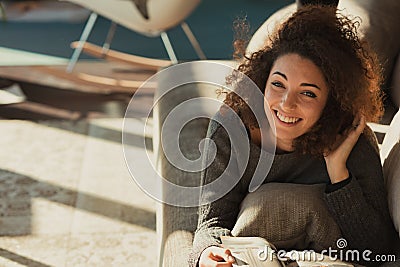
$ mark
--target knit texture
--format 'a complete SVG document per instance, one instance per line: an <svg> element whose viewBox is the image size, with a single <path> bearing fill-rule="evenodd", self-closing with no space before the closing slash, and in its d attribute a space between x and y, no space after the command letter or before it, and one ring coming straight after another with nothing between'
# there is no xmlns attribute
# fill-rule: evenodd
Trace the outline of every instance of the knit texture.
<svg viewBox="0 0 400 267"><path fill-rule="evenodd" d="M289 183L306 185L319 184L323 187L320 195L325 204L318 207L322 213L328 211L341 232L341 236L347 240L347 248L360 250L369 249L375 254L389 253L397 237L388 210L380 160L374 145L369 142L370 138L361 135L349 157L347 164L352 177L350 182L340 188L329 193L325 193L324 187L330 182L323 157L315 157L294 152L275 156L273 163L269 172L265 177L264 183ZM248 188L261 153L261 148L250 142L250 152L247 168L240 180L231 191L221 198L209 204L204 205L199 208L199 220L193 243L193 248L189 262L190 266L196 266L201 252L207 247L220 244L220 236L231 235L241 211L240 207L242 202L248 194ZM207 135L209 142L214 142L217 148L217 154L212 164L202 172L202 184L207 184L215 180L224 172L231 156L234 160L239 152L231 148L228 135L220 124L212 120ZM323 244L322 247L332 242L326 234L329 228L335 228L332 224L326 225L326 221L314 221L313 229L303 229L314 234L305 236L308 240L298 240L297 244L307 244L314 248L320 248L309 244ZM281 231L292 232L298 232L298 229L292 229L296 224L288 224L287 228L275 227ZM239 175L231 171L227 174L237 180ZM285 209L285 198L276 208ZM265 221L273 222L275 218L265 218ZM258 234L254 232L250 233L256 235L264 234L261 229ZM296 210L292 211L303 215L302 210ZM292 249L305 249L302 247L292 247ZM211 192L203 192L206 197ZM207 154L207 143L204 150ZM277 237L284 233L276 233Z"/></svg>
<svg viewBox="0 0 400 267"><path fill-rule="evenodd" d="M335 248L336 242L341 236L340 229L328 211L325 203L323 199L324 184L308 185L288 183L266 183L254 192L248 194L242 202L238 218L232 231L232 235L237 236L259 236L264 238L281 249L289 250L295 248L299 250L312 249L316 251L320 251L325 248L330 247Z"/></svg>

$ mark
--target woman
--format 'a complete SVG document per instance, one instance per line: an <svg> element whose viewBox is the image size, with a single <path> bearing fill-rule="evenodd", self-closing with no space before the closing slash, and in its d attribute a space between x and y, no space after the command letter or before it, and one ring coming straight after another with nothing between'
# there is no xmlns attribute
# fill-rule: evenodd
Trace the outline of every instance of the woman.
<svg viewBox="0 0 400 267"><path fill-rule="evenodd" d="M328 211L340 229L341 235L348 243L347 248L362 250L369 249L375 254L387 252L396 236L388 211L379 156L374 138L367 134L366 121L378 121L382 113L381 95L379 89L380 73L375 56L358 38L356 32L356 23L335 13L333 8L318 6L309 6L301 9L293 15L279 28L265 48L254 53L239 66L239 70L251 78L263 93L265 98L264 107L266 113L271 113L275 124L276 154L270 171L266 176L264 183L270 182L304 184L325 184L323 195ZM248 193L247 188L253 172L253 165L249 164L239 182L230 192L220 199L200 207L198 228L195 235L191 264L201 266L231 266L234 261L230 251L221 247L219 236L230 235L238 216L241 203ZM231 153L230 148L229 137L224 129L213 120L209 127L208 136L216 145L218 152L214 161L203 173L203 180L205 184L214 180L223 172ZM236 93L228 93L224 102L237 113L246 126L251 144L250 157L259 154L262 135L254 117L246 103ZM225 117L222 112L216 116Z"/></svg>

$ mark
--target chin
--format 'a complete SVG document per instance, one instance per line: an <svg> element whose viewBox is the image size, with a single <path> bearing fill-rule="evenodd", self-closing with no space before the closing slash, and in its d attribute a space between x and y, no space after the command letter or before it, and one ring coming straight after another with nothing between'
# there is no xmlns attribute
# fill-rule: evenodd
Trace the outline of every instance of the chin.
<svg viewBox="0 0 400 267"><path fill-rule="evenodd" d="M289 140L293 140L297 138L302 135L292 133L292 132L286 130L278 129L277 127L276 132L276 137L280 139Z"/></svg>

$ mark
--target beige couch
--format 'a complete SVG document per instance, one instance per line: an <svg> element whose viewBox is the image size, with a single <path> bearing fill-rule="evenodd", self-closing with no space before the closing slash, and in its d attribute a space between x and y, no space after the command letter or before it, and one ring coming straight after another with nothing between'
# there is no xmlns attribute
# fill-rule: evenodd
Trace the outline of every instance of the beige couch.
<svg viewBox="0 0 400 267"><path fill-rule="evenodd" d="M159 203L157 211L157 232L159 248L159 266L172 267L187 266L188 257L191 247L198 216L196 207L177 207L165 204ZM161 146L160 130L166 117L171 111L175 107L186 100L202 96L215 98L215 86L203 83L182 85L166 95L156 104L153 115L154 121L154 133L153 140L157 171L166 179L176 184L184 186L200 186L200 172L187 172L179 170L168 161ZM390 127L383 127L375 124L375 129L379 128L389 132L382 146L382 159L388 192L389 205L397 231L399 231L400 221L400 133L400 113L397 114ZM198 144L206 135L208 119L200 118L192 121L182 130L179 136L182 152L189 158L194 159L200 156ZM396 44L386 44L380 39L378 43L384 45L383 49L387 52L390 46L390 53L388 53L388 65L392 70L398 51L392 47L398 47L399 36L396 32L393 38L389 36L378 38L385 38L390 41L395 39ZM374 8L373 1L361 0L370 3L369 7L366 3L355 8L369 20L372 24L377 23L368 8ZM389 84L394 80L400 80L400 65L397 72L389 75L395 77L387 80ZM250 44L249 49L256 46L256 38L266 35L258 31ZM395 1L380 0L375 2L382 4L392 2L397 8L399 4ZM392 104L392 111L387 118L390 122L397 108ZM165 88L156 89L156 95L162 95ZM399 262L386 265L389 266L400 266ZM378 29L385 26L380 22ZM341 0L355 3L352 0ZM398 100L392 102L399 104ZM380 13L383 9L377 9ZM385 16L391 17L385 13Z"/></svg>
<svg viewBox="0 0 400 267"><path fill-rule="evenodd" d="M160 251L160 266L170 267L187 266L188 256L192 245L193 235L197 225L197 220L198 216L196 207L177 207L159 203L157 213L157 233ZM384 170L389 196L389 204L393 218L397 231L399 231L400 221L400 129L400 113L398 113L389 129L383 129L388 131L389 139L385 139L382 148L382 153L384 165ZM157 122L154 126L155 131L159 130L166 116L175 106L190 98L202 96L215 97L211 93L215 88L206 84L201 86L192 84L183 86L178 88L172 93L159 102L153 116ZM191 173L182 171L170 164L166 158L160 146L154 146L154 152L156 156L157 168L158 172L164 177L170 181L183 186L200 186L200 173ZM189 123L182 131L179 138L182 144L181 148L184 154L189 158L198 158L200 154L197 144L205 137L207 129L208 120L204 118L199 118ZM160 142L159 131L154 136Z"/></svg>

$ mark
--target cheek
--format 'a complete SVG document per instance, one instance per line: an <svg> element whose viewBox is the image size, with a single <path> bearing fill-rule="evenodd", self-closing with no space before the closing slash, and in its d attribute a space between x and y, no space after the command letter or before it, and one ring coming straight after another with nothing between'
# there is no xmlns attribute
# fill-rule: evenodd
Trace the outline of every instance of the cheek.
<svg viewBox="0 0 400 267"><path fill-rule="evenodd" d="M264 96L264 106L265 106L268 104L266 103L270 101L270 92L267 87L266 89L265 87Z"/></svg>
<svg viewBox="0 0 400 267"><path fill-rule="evenodd" d="M317 103L317 104L312 106L308 106L306 111L309 116L315 124L318 121L322 114L324 106L325 106L324 103Z"/></svg>
<svg viewBox="0 0 400 267"><path fill-rule="evenodd" d="M267 87L265 90L264 95L264 99L269 102L270 102L277 98L276 94L274 94L273 90L272 90Z"/></svg>
<svg viewBox="0 0 400 267"><path fill-rule="evenodd" d="M326 96L319 104L318 102L318 106L317 109L319 110L318 114L319 112L319 117L321 116L327 104L328 97Z"/></svg>

